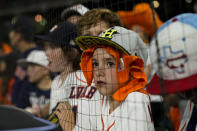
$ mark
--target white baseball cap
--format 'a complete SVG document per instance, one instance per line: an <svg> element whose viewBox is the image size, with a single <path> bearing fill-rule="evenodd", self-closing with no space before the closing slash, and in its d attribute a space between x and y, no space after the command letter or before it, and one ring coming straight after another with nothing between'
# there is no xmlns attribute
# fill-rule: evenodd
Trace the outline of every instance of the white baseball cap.
<svg viewBox="0 0 197 131"><path fill-rule="evenodd" d="M42 66L47 67L49 62L48 61L47 57L44 51L40 50L35 50L31 51L31 52L27 57L26 59L20 59L17 61L18 63L24 65L22 64L34 63L32 64L37 64Z"/></svg>
<svg viewBox="0 0 197 131"><path fill-rule="evenodd" d="M181 14L172 18L166 22L158 29L157 34L157 39L158 45L156 45L156 38L155 36L151 42L150 49L150 57L152 65L153 74L153 78L148 86L147 91L152 94L173 93L189 90L197 88L197 66L196 68L197 62L197 36L196 38L197 32L197 14L185 13L186 14ZM163 92L160 82L160 77L163 81L165 86L165 90ZM160 69L158 66L158 59L160 59L160 65ZM158 55L158 47L161 53ZM159 71L163 73L161 75Z"/></svg>
<svg viewBox="0 0 197 131"><path fill-rule="evenodd" d="M146 64L148 56L148 47L142 40L136 32L132 31L122 27L116 26L111 28L110 28L101 33L98 37L96 36L81 36L76 38L76 42L80 47L80 48L84 50L90 47L97 45L108 45L118 49L126 54L130 55L134 55L139 57L143 59L144 63Z"/></svg>
<svg viewBox="0 0 197 131"><path fill-rule="evenodd" d="M82 4L79 4L75 5L65 9L65 10L62 11L61 15L61 19L65 19L63 18L68 15L70 11L74 11L78 13L82 16L83 15L88 11L89 11L89 9L83 5Z"/></svg>

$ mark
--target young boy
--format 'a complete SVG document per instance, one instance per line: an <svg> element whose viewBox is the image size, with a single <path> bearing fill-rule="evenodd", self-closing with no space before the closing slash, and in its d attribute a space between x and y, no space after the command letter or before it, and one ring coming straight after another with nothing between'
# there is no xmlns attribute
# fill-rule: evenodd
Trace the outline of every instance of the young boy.
<svg viewBox="0 0 197 131"><path fill-rule="evenodd" d="M142 41L137 34L132 31L125 29L126 28L116 26L109 29L100 34L99 37L93 36L82 36L77 38L76 41L80 48L84 50L81 57L81 69L86 79L88 85L94 83L99 92L103 97L101 104L101 111L100 120L97 124L96 128L91 130L103 130L118 131L123 130L127 131L132 130L154 131L153 123L151 119L151 114L149 102L150 102L149 97L147 93L143 88L145 87L147 80L145 73L143 71L144 64L143 60L131 54L134 52L138 54L140 50L135 48L137 44Z"/></svg>
<svg viewBox="0 0 197 131"><path fill-rule="evenodd" d="M48 67L48 61L44 51L40 50L35 50L31 52L26 59L20 59L18 62L19 64L27 66L27 74L29 82L31 82L34 86L23 85L23 89L20 93L17 106L23 108L31 113L42 117L46 117L48 114L49 105L50 93L51 85L52 81L50 77L50 75ZM45 112L46 110L46 114Z"/></svg>
<svg viewBox="0 0 197 131"><path fill-rule="evenodd" d="M102 32L107 29L114 26L123 26L123 25L119 16L114 12L108 9L102 8L95 8L97 9L92 9L88 11L82 16L81 17L77 23L78 30L80 35L86 35L97 36Z"/></svg>

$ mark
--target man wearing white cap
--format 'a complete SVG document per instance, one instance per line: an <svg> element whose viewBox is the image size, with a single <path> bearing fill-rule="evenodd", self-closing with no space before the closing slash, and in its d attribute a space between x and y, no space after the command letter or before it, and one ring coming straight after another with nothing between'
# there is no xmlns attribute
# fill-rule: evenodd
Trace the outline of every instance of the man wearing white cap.
<svg viewBox="0 0 197 131"><path fill-rule="evenodd" d="M39 50L35 50L30 53L26 59L22 59L17 62L20 64L22 64L27 66L27 70L28 80L35 85L34 87L30 87L24 86L24 89L22 90L18 104L21 108L25 108L28 111L34 114L43 116L43 114L45 114L43 111L44 107L46 110L48 106L49 109L50 90L51 84L51 80L48 68L48 61L44 51ZM46 113L47 116L48 112L46 112Z"/></svg>
<svg viewBox="0 0 197 131"><path fill-rule="evenodd" d="M78 5L75 5L65 9L65 10L62 11L61 15L61 19L64 21L68 21L74 24L76 24L82 15L83 16L88 10L89 12L89 9L81 4L76 4Z"/></svg>

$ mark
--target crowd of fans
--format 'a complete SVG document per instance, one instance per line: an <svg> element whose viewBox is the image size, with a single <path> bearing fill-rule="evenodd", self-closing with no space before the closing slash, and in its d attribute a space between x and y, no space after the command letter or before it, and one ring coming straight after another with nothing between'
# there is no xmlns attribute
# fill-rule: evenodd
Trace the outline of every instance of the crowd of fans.
<svg viewBox="0 0 197 131"><path fill-rule="evenodd" d="M33 20L28 16L23 16L17 17L16 22L10 25L8 36L11 45L1 41L0 54L0 105L8 104L25 110L36 116L53 122L53 116L58 119L59 128L70 131L73 130L131 130L164 131L164 130L173 131L195 131L197 122L196 104L197 98L196 85L192 84L187 88L171 92L166 88L161 85L157 85L162 91L158 93L154 93L155 88L150 87L155 83L150 81L156 79L155 74L159 73L159 69L153 64L153 58L151 44L161 37L158 33L171 22L162 23L156 11L147 3L141 3L134 6L133 10L129 11L122 11L114 12L105 8L100 8L90 9L80 4L65 9L61 15L61 22L55 25L43 35L36 35ZM192 25L197 28L195 21L197 18L196 14L189 14ZM118 78L115 83L122 85L120 89L113 84L114 76ZM112 84L104 89L100 88L105 84L104 80ZM175 22L179 21L179 16L172 19L171 21ZM183 113L191 110L188 116ZM174 33L170 38L176 37ZM196 73L194 68L192 76ZM104 63L106 67L100 67ZM183 78L177 76L177 80ZM164 80L160 78L161 84ZM106 98L100 96L111 96ZM106 40L101 39L106 36ZM129 69L125 70L128 65ZM176 80L171 82L177 83ZM106 104L106 108L102 107ZM163 72L164 75L168 72Z"/></svg>

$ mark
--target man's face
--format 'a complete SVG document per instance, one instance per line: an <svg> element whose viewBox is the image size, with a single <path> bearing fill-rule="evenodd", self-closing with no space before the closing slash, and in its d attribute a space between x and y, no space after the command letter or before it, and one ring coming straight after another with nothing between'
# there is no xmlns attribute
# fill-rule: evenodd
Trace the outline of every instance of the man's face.
<svg viewBox="0 0 197 131"><path fill-rule="evenodd" d="M90 28L84 27L82 30L82 35L86 35L97 36L104 31L109 28L108 24L107 23L103 21L101 21L97 22L97 23L93 25L92 24Z"/></svg>
<svg viewBox="0 0 197 131"><path fill-rule="evenodd" d="M69 17L65 20L68 21L74 24L78 24L77 23L81 16L77 15L73 15Z"/></svg>
<svg viewBox="0 0 197 131"><path fill-rule="evenodd" d="M43 79L48 73L48 69L45 67L35 64L29 64L27 68L27 73L29 82L34 83L36 83Z"/></svg>
<svg viewBox="0 0 197 131"><path fill-rule="evenodd" d="M14 31L10 31L9 33L9 37L11 44L15 47L17 47L18 44L21 40L21 34Z"/></svg>

